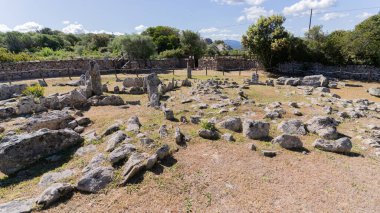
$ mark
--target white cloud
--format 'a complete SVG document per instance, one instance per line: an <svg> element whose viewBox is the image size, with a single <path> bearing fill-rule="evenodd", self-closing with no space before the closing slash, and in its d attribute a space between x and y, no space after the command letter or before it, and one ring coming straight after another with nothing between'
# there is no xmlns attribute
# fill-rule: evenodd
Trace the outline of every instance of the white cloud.
<svg viewBox="0 0 380 213"><path fill-rule="evenodd" d="M334 12L330 13L327 13L323 15L320 19L321 20L325 21L329 21L334 19L346 17L350 14L346 13L339 13Z"/></svg>
<svg viewBox="0 0 380 213"><path fill-rule="evenodd" d="M66 25L70 24L70 21L66 20L65 20L61 22L63 23L62 24Z"/></svg>
<svg viewBox="0 0 380 213"><path fill-rule="evenodd" d="M66 33L77 34L81 34L89 32L85 29L84 29L83 25L79 24L69 24L69 25L63 28L62 31L62 32Z"/></svg>
<svg viewBox="0 0 380 213"><path fill-rule="evenodd" d="M214 33L216 34L211 34L206 37L213 39L211 40L225 40L229 39L234 40L240 40L242 36L241 34L236 34L220 33Z"/></svg>
<svg viewBox="0 0 380 213"><path fill-rule="evenodd" d="M143 32L144 30L148 28L149 27L142 25L138 25L140 26L137 26L134 28L136 32L137 30L137 34L138 32L139 34Z"/></svg>
<svg viewBox="0 0 380 213"><path fill-rule="evenodd" d="M0 32L5 32L12 31L12 29L8 27L8 26L4 24L0 24Z"/></svg>
<svg viewBox="0 0 380 213"><path fill-rule="evenodd" d="M296 15L299 13L305 12L306 10L315 9L324 9L335 5L337 1L338 0L300 0L300 1L288 7L283 8L283 12L286 16L287 15L291 14Z"/></svg>
<svg viewBox="0 0 380 213"><path fill-rule="evenodd" d="M358 18L362 20L369 18L369 17L375 15L372 13L364 12L356 16Z"/></svg>
<svg viewBox="0 0 380 213"><path fill-rule="evenodd" d="M13 30L16 31L23 32L21 33L29 32L33 32L39 30L40 30L44 27L43 26L37 23L32 21L33 22L27 22L21 25L19 25L15 26Z"/></svg>
<svg viewBox="0 0 380 213"><path fill-rule="evenodd" d="M92 31L89 33L100 34L111 34L119 36L120 35L124 35L124 33L118 32L112 32L104 30L94 30L96 31Z"/></svg>
<svg viewBox="0 0 380 213"><path fill-rule="evenodd" d="M243 4L256 5L260 5L267 0L212 0L212 2L215 2L220 4L235 5Z"/></svg>
<svg viewBox="0 0 380 213"><path fill-rule="evenodd" d="M222 33L226 33L231 31L226 29L221 29L214 27L209 27L211 28L206 28L199 30L199 33L204 34L216 33L217 32Z"/></svg>
<svg viewBox="0 0 380 213"><path fill-rule="evenodd" d="M269 11L262 7L253 6L249 8L245 8L243 11L244 15L239 17L237 20L239 22L246 20L252 21L256 21L258 19L262 16L270 16L274 14L274 12L273 10L269 10Z"/></svg>

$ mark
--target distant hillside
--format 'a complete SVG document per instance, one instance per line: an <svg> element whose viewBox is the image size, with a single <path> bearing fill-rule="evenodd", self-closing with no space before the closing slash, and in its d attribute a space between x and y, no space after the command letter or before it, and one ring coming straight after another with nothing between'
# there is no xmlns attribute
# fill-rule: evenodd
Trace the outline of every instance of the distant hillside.
<svg viewBox="0 0 380 213"><path fill-rule="evenodd" d="M225 43L230 46L234 49L242 49L242 46L240 41L234 40L224 40Z"/></svg>

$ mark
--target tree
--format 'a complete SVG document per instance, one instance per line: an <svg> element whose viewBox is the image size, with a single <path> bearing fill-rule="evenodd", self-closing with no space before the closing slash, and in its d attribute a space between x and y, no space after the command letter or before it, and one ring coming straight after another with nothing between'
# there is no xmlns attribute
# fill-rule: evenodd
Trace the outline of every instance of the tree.
<svg viewBox="0 0 380 213"><path fill-rule="evenodd" d="M201 40L200 34L189 30L185 30L181 32L180 39L181 45L184 52L186 56L193 56L196 58L194 59L199 59L205 52L207 47L205 42L202 38Z"/></svg>
<svg viewBox="0 0 380 213"><path fill-rule="evenodd" d="M18 53L24 50L25 46L24 43L22 39L23 34L18 32L9 32L5 34L4 42L8 50L12 52Z"/></svg>
<svg viewBox="0 0 380 213"><path fill-rule="evenodd" d="M145 60L149 59L155 52L155 46L151 37L142 35L125 35L123 36L119 36L115 39L112 42L111 47L114 51L126 54L130 60L140 59Z"/></svg>
<svg viewBox="0 0 380 213"><path fill-rule="evenodd" d="M350 39L351 33L347 31L338 30L333 32L327 36L326 37L324 43L322 44L322 48L324 56L326 59L327 63L335 65L343 65L348 63L353 60L351 59L349 51L347 47Z"/></svg>
<svg viewBox="0 0 380 213"><path fill-rule="evenodd" d="M378 66L380 66L380 14L371 17L365 20L361 23L357 25L352 33L351 39L349 44L349 48L355 56L355 62L362 64L368 64Z"/></svg>
<svg viewBox="0 0 380 213"><path fill-rule="evenodd" d="M243 46L250 52L248 53L256 55L265 68L269 71L271 71L273 67L287 60L287 52L289 45L289 33L285 29L283 25L285 19L283 16L275 15L268 17L260 17L256 23L256 24L251 25L245 35L244 34L242 40Z"/></svg>
<svg viewBox="0 0 380 213"><path fill-rule="evenodd" d="M179 30L171 27L165 26L157 26L155 27L150 27L143 32L142 31L142 35L148 36L152 37L154 43L156 47L157 52L160 53L163 51L167 50L171 50L179 48L180 46Z"/></svg>

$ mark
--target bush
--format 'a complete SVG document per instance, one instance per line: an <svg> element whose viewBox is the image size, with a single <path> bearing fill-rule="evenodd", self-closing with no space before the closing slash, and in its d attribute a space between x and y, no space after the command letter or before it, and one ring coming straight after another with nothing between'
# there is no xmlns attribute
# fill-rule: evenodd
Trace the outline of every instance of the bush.
<svg viewBox="0 0 380 213"><path fill-rule="evenodd" d="M38 84L33 86L28 86L23 92L24 95L29 96L34 96L36 98L42 97L44 94L44 88Z"/></svg>
<svg viewBox="0 0 380 213"><path fill-rule="evenodd" d="M158 55L158 58L162 59L169 58L181 58L185 57L185 54L183 50L181 49L175 49L171 50L166 50L162 52Z"/></svg>
<svg viewBox="0 0 380 213"><path fill-rule="evenodd" d="M206 120L202 120L201 123L201 127L204 129L214 131L216 130L215 124L207 121Z"/></svg>

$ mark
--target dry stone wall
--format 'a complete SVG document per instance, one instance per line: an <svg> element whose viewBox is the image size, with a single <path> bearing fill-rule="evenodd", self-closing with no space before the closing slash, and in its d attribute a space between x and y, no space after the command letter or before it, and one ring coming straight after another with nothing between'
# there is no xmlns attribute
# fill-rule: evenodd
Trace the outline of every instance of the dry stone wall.
<svg viewBox="0 0 380 213"><path fill-rule="evenodd" d="M199 68L204 69L208 68L209 69L221 71L238 70L247 70L252 69L258 67L258 64L256 60L249 59L245 59L240 57L204 57L199 60Z"/></svg>
<svg viewBox="0 0 380 213"><path fill-rule="evenodd" d="M48 78L60 77L75 76L79 76L85 73L89 68L89 63L91 59L74 59L72 60L42 61L35 61L11 63L0 63L0 82L29 79ZM129 69L161 69L186 68L186 62L182 59L165 59L163 60L153 60L149 61L145 64L144 62L132 61L129 66L125 67L125 73ZM102 74L112 73L116 70L120 70L126 61L110 59L100 59L96 61Z"/></svg>
<svg viewBox="0 0 380 213"><path fill-rule="evenodd" d="M280 64L278 69L279 73L286 75L293 76L318 75L322 75L333 78L343 79L347 79L365 81L375 81L380 82L380 68L370 66L360 65L338 66L328 66L316 63L288 63L284 64Z"/></svg>

